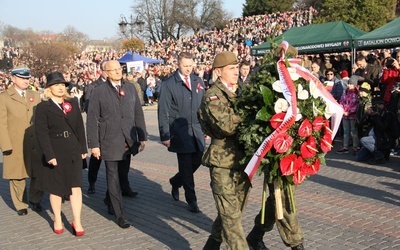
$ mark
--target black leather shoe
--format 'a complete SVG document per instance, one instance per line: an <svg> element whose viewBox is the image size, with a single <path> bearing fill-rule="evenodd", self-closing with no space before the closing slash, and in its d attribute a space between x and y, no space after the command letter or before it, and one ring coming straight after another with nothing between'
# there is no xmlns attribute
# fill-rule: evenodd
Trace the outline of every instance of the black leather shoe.
<svg viewBox="0 0 400 250"><path fill-rule="evenodd" d="M191 202L193 203L189 203L188 206L189 211L193 213L199 213L200 211L198 206L196 202Z"/></svg>
<svg viewBox="0 0 400 250"><path fill-rule="evenodd" d="M104 198L104 201L103 199L104 203L108 206L107 207L108 214L113 215L115 215L115 212L110 201L106 198Z"/></svg>
<svg viewBox="0 0 400 250"><path fill-rule="evenodd" d="M89 184L88 193L89 194L95 194L96 192L95 188L95 184L93 183L94 184Z"/></svg>
<svg viewBox="0 0 400 250"><path fill-rule="evenodd" d="M269 250L269 248L267 248L262 240L253 240L249 238L246 239L250 250Z"/></svg>
<svg viewBox="0 0 400 250"><path fill-rule="evenodd" d="M28 211L27 209L20 209L22 210L17 210L17 214L20 216L27 215Z"/></svg>
<svg viewBox="0 0 400 250"><path fill-rule="evenodd" d="M42 207L40 203L29 202L31 205L31 209L36 212L38 212L38 213L42 211Z"/></svg>
<svg viewBox="0 0 400 250"><path fill-rule="evenodd" d="M172 187L171 194L172 196L175 201L179 201L179 187L173 185L171 179L169 181Z"/></svg>
<svg viewBox="0 0 400 250"><path fill-rule="evenodd" d="M122 217L121 217L117 219L117 223L119 227L124 228L129 228L131 225L127 220Z"/></svg>
<svg viewBox="0 0 400 250"><path fill-rule="evenodd" d="M131 190L126 191L122 192L122 196L124 196L132 198L137 196L138 194L138 192L135 192Z"/></svg>

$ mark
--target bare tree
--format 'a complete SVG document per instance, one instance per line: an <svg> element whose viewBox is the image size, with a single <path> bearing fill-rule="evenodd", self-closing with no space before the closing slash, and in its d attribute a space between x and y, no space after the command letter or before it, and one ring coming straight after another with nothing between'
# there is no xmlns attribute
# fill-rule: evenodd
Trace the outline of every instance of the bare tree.
<svg viewBox="0 0 400 250"><path fill-rule="evenodd" d="M201 30L207 30L211 29L224 20L228 20L231 16L222 9L222 0L146 0L135 0L132 9L133 11L140 19L145 21L146 25L145 31L142 35L152 41L160 41L166 39L178 39L183 35Z"/></svg>
<svg viewBox="0 0 400 250"><path fill-rule="evenodd" d="M49 42L37 42L31 45L30 50L31 59L32 63L30 66L33 72L37 75L44 74L49 72L53 70L61 70L64 66L68 67L72 65L73 61L72 58L74 54L79 52L78 48L71 43L64 41L51 41Z"/></svg>
<svg viewBox="0 0 400 250"><path fill-rule="evenodd" d="M83 48L87 45L90 40L88 35L85 34L77 30L75 27L71 26L67 26L63 31L60 36L60 40L66 42L76 44L74 45L82 49Z"/></svg>

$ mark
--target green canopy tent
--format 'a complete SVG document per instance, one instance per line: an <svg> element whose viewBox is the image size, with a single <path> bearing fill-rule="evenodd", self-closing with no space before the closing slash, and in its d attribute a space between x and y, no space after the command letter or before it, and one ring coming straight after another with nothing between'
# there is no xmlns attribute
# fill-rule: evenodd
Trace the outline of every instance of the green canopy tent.
<svg viewBox="0 0 400 250"><path fill-rule="evenodd" d="M273 39L274 42L286 41L297 49L300 54L309 54L328 53L350 51L354 51L353 41L355 38L367 33L342 21L338 21L336 22L332 22L292 28L288 30L281 35ZM271 47L270 42L266 42L258 46L251 47L251 54L254 56L263 56Z"/></svg>
<svg viewBox="0 0 400 250"><path fill-rule="evenodd" d="M363 35L356 38L355 41L355 45L356 49L365 49L384 48L388 48L400 46L400 17L399 17L383 26Z"/></svg>

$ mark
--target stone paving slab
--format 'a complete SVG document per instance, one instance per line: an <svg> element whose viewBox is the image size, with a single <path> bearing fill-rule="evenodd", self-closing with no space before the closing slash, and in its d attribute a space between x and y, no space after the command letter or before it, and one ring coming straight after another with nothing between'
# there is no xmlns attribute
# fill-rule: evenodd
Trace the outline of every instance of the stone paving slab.
<svg viewBox="0 0 400 250"><path fill-rule="evenodd" d="M52 231L52 216L47 194L42 203L45 210L40 215L30 210L27 216L19 217L13 209L9 191L8 180L0 179L0 249L160 249L202 249L211 228L212 222L217 214L209 185L209 175L207 167L200 167L195 174L196 190L201 213L193 214L188 211L186 203L181 201L174 201L170 195L170 186L168 179L177 172L176 155L167 151L159 142L155 107L144 107L149 136L145 151L134 157L131 166L130 180L132 188L140 194L134 198L124 198L127 216L133 227L125 230L121 229L115 224L114 217L107 214L107 209L103 202L106 186L103 163L96 185L97 194L87 195L87 170L84 170L83 203L82 219L86 234L82 237L74 237L69 223L72 219L72 213L68 201L63 205L65 232L56 236ZM310 178L298 187L296 197L299 216L305 236L305 249L347 249L400 249L400 156L395 156L384 165L377 166L355 162L352 154L339 155L333 152L340 147L340 141L336 141L334 150L327 155L327 166L323 166L318 174ZM247 234L252 229L253 219L261 205L262 178L256 176L243 220L244 229ZM287 249L282 242L275 227L271 232L267 233L264 240L271 250ZM2 160L0 156L0 168L2 171Z"/></svg>

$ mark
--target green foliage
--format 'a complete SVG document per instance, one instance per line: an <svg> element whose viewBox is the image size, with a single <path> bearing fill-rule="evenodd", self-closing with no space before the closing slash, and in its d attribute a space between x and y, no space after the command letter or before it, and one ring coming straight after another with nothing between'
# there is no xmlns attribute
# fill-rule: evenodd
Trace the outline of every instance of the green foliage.
<svg viewBox="0 0 400 250"><path fill-rule="evenodd" d="M368 1L362 0L355 0L351 1L345 0L324 0L318 14L313 23L320 23L338 21L343 21L353 25L360 29L368 32L377 28L387 23L387 22L395 17L396 0L372 0Z"/></svg>
<svg viewBox="0 0 400 250"><path fill-rule="evenodd" d="M271 103L273 100L273 94L271 90L272 83L276 81L277 72L275 62L275 56L271 53L267 53L264 57L260 71L257 74L253 75L251 81L255 83L244 89L241 97L236 104L237 111L242 117L242 122L239 128L240 131L247 131L244 133L239 133L239 140L244 148L246 155L242 160L241 163L245 166L252 156L251 152L255 152L266 137L272 132L268 122L271 116L273 106L266 106L265 103ZM262 160L262 165L269 164L269 160L266 158Z"/></svg>
<svg viewBox="0 0 400 250"><path fill-rule="evenodd" d="M245 4L243 6L243 16L261 15L267 13L267 7L269 0L246 0Z"/></svg>
<svg viewBox="0 0 400 250"><path fill-rule="evenodd" d="M246 2L243 6L243 16L260 15L268 13L282 12L289 11L293 9L293 6L296 1L297 0L246 0Z"/></svg>

